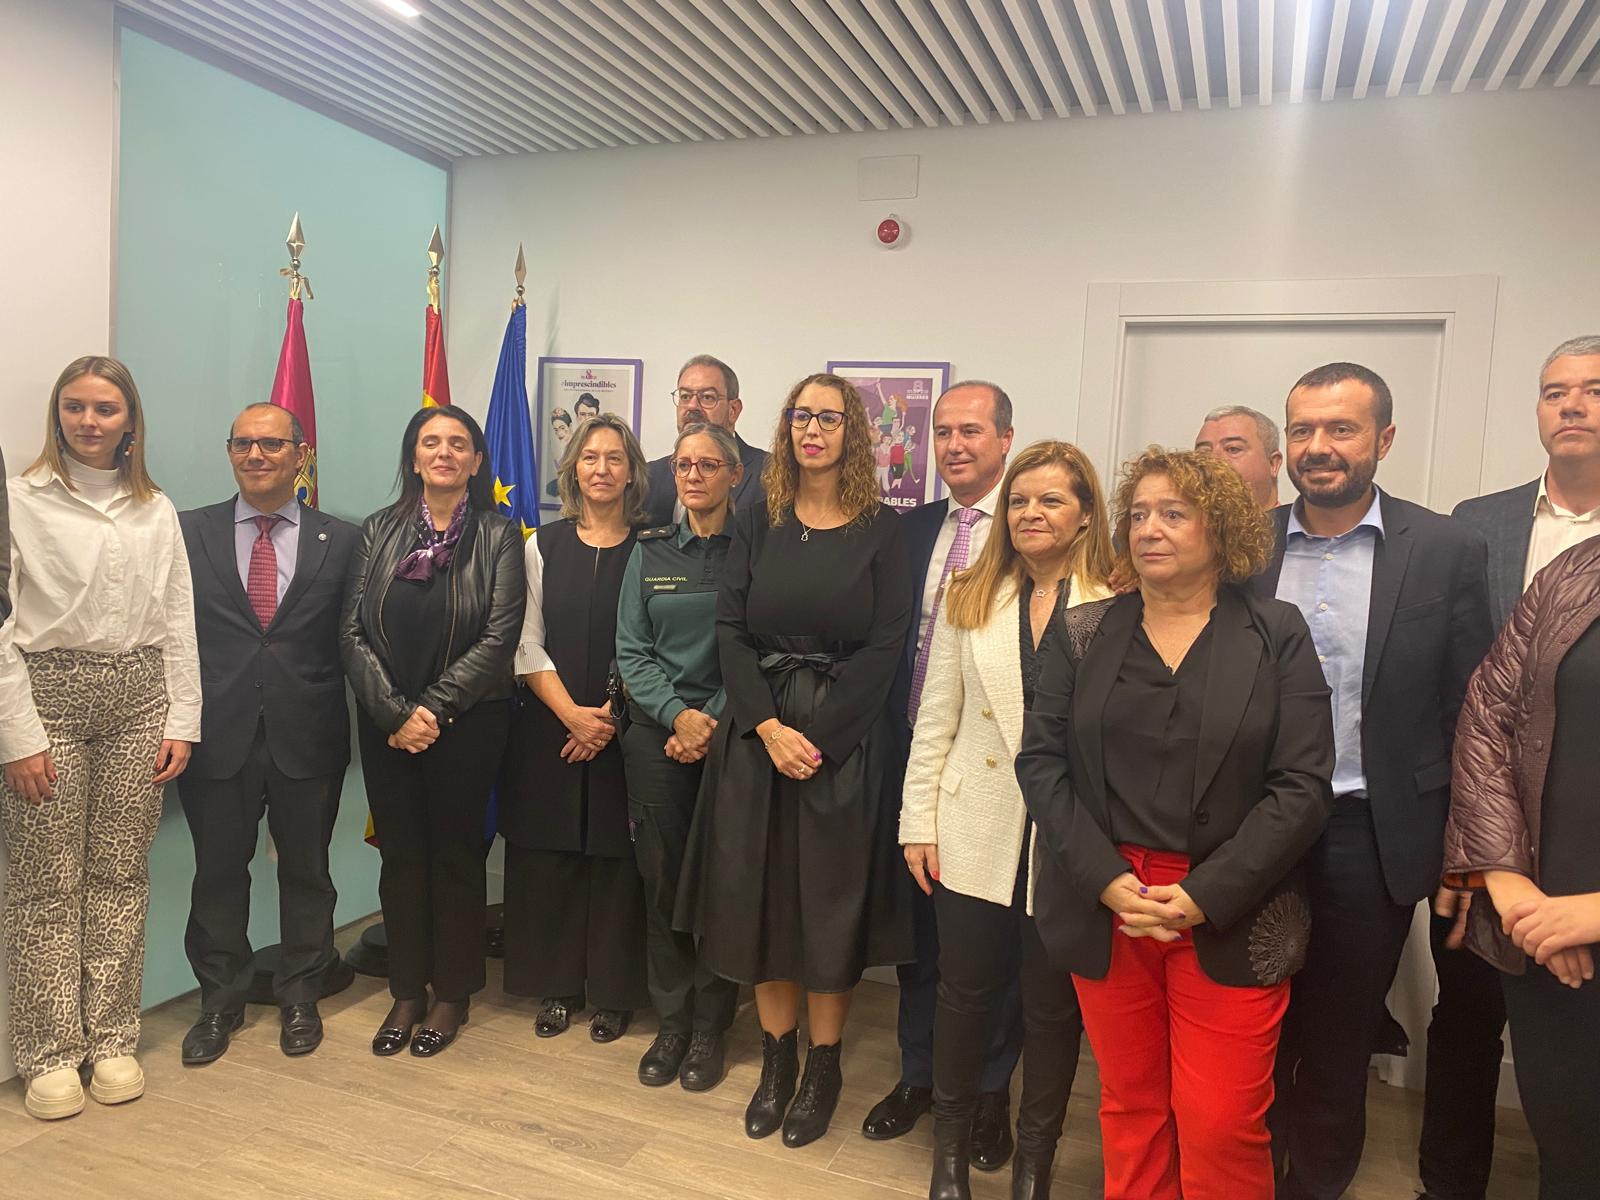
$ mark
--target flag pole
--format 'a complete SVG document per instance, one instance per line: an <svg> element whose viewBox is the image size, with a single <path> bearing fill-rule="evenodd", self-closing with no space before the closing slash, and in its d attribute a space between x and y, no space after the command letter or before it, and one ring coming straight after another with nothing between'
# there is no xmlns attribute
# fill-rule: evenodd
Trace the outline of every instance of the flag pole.
<svg viewBox="0 0 1600 1200"><path fill-rule="evenodd" d="M526 269L523 245L520 241L513 273L516 280L516 292L512 308L525 307L525 287Z"/></svg>
<svg viewBox="0 0 1600 1200"><path fill-rule="evenodd" d="M306 300L314 299L308 278L301 273L301 255L306 244L300 219L300 214L295 212L285 243L290 257L290 267L280 269L279 273L290 279L289 300L298 300L302 298L302 290Z"/></svg>
<svg viewBox="0 0 1600 1200"><path fill-rule="evenodd" d="M438 313L442 314L442 309L439 279L441 265L445 251L439 226L435 224L427 250L430 262L428 273L427 290L430 306Z"/></svg>

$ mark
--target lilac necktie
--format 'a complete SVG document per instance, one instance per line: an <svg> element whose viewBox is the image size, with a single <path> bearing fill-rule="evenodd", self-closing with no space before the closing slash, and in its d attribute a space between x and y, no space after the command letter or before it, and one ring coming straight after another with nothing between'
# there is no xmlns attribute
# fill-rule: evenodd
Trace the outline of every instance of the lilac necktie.
<svg viewBox="0 0 1600 1200"><path fill-rule="evenodd" d="M970 551L972 528L983 514L978 508L963 508L958 510L958 528L943 567L926 631L918 648L911 685L907 713L909 722L914 726L927 673L929 656L935 626L949 577L952 573L967 568Z"/></svg>

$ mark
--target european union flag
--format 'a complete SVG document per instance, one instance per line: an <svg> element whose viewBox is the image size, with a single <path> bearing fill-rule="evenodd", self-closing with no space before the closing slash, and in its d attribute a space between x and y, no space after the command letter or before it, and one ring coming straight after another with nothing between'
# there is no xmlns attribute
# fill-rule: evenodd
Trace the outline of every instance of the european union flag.
<svg viewBox="0 0 1600 1200"><path fill-rule="evenodd" d="M519 524L525 538L529 537L538 524L537 468L526 384L526 309L520 302L513 307L504 336L492 388L485 427L497 511Z"/></svg>

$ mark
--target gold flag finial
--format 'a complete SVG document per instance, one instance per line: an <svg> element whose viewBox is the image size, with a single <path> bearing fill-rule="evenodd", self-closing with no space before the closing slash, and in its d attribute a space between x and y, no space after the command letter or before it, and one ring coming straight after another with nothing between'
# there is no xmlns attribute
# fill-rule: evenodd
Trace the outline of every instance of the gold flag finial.
<svg viewBox="0 0 1600 1200"><path fill-rule="evenodd" d="M308 279L301 274L301 254L306 244L299 215L297 211L293 218L286 242L290 258L290 266L280 270L279 274L290 278L290 300L300 299L303 291L305 299L314 299Z"/></svg>
<svg viewBox="0 0 1600 1200"><path fill-rule="evenodd" d="M518 252L514 268L514 276L517 282L516 291L516 297L513 303L514 307L525 305L524 295L525 289L526 267L523 246L519 241Z"/></svg>
<svg viewBox="0 0 1600 1200"><path fill-rule="evenodd" d="M440 265L444 256L444 245L438 224L435 224L428 247L428 253L431 264L428 273L428 293L430 306L442 313L439 282Z"/></svg>

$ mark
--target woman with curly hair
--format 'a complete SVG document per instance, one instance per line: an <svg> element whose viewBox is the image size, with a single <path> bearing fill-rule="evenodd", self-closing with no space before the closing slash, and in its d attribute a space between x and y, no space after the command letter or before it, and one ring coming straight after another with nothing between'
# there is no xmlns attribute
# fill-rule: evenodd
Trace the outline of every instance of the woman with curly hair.
<svg viewBox="0 0 1600 1200"><path fill-rule="evenodd" d="M1294 604L1251 596L1240 584L1265 567L1271 546L1270 527L1234 468L1201 452L1150 449L1125 467L1117 494L1117 543L1138 590L1067 614L1068 635L1050 647L1025 726L1016 772L1043 843L1032 902L1037 928L1053 964L1072 973L1102 1083L1101 1118L1106 1200L1272 1200L1274 1181L1266 1120L1279 1032L1289 996L1288 978L1304 961L1311 922L1299 863L1321 832L1330 810L1334 743L1329 693L1306 623Z"/></svg>
<svg viewBox="0 0 1600 1200"><path fill-rule="evenodd" d="M836 375L817 373L792 388L778 422L764 479L767 505L737 513L717 607L719 652L727 702L708 755L674 924L699 936L702 961L718 976L754 985L764 1044L760 1082L746 1112L746 1134L756 1139L782 1128L786 1146L803 1146L824 1135L840 1095L840 1042L853 990L866 966L905 962L913 956L907 876L898 863L894 804L882 792L891 734L886 705L913 612L909 564L894 511L879 503L868 415L853 385ZM811 1044L797 1094L797 1028L804 996Z"/></svg>

